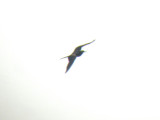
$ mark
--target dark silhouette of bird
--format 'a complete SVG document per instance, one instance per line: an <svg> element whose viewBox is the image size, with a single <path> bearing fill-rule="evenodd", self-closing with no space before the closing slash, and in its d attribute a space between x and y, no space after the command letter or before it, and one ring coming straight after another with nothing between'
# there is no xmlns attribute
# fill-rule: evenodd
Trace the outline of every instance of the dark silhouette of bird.
<svg viewBox="0 0 160 120"><path fill-rule="evenodd" d="M75 49L71 55L61 58L61 59L66 58L68 58L69 61L67 66L65 74L68 70L69 70L76 58L77 57L81 56L84 52L87 52L83 50L81 50L82 47L91 43L95 41L94 39L93 41L79 46L75 48Z"/></svg>

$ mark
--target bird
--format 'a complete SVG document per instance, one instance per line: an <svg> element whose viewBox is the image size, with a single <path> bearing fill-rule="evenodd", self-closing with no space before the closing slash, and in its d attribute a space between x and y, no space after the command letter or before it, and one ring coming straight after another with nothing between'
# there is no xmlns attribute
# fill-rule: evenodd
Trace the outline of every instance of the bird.
<svg viewBox="0 0 160 120"><path fill-rule="evenodd" d="M68 62L69 60L67 67L66 68L66 72L65 72L66 74L74 62L76 58L81 56L84 52L87 52L83 50L80 49L83 47L86 45L87 45L95 41L96 40L94 40L90 42L79 46L74 49L73 53L68 56L62 58L60 59L68 58Z"/></svg>

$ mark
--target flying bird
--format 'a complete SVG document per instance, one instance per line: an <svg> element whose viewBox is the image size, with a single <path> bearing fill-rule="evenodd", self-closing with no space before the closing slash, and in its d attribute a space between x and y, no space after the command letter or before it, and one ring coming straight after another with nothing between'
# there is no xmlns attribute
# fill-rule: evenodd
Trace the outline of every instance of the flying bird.
<svg viewBox="0 0 160 120"><path fill-rule="evenodd" d="M68 58L69 61L67 66L65 74L68 70L69 70L76 58L77 57L81 56L85 51L80 49L82 48L82 47L91 43L95 41L94 39L93 41L79 46L75 48L75 49L71 55L61 58L61 59L66 58Z"/></svg>

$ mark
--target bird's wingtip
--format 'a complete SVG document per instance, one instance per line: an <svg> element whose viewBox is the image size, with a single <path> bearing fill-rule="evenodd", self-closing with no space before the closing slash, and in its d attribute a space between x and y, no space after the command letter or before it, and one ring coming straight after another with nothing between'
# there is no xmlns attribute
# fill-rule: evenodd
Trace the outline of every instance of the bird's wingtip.
<svg viewBox="0 0 160 120"><path fill-rule="evenodd" d="M69 57L68 56L64 57L59 59L62 59Z"/></svg>
<svg viewBox="0 0 160 120"><path fill-rule="evenodd" d="M95 39L91 42L93 42L97 39Z"/></svg>

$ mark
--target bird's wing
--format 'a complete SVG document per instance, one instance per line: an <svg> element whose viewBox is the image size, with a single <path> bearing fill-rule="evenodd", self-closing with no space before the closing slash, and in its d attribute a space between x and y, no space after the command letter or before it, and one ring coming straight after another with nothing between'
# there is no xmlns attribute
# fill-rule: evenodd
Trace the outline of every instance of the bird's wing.
<svg viewBox="0 0 160 120"><path fill-rule="evenodd" d="M66 72L69 70L76 58L75 56L69 56L68 58L69 62L66 69Z"/></svg>
<svg viewBox="0 0 160 120"><path fill-rule="evenodd" d="M75 48L74 52L72 53L76 53L81 50L82 47L91 43L95 41L96 40L94 40L90 42L79 46Z"/></svg>

